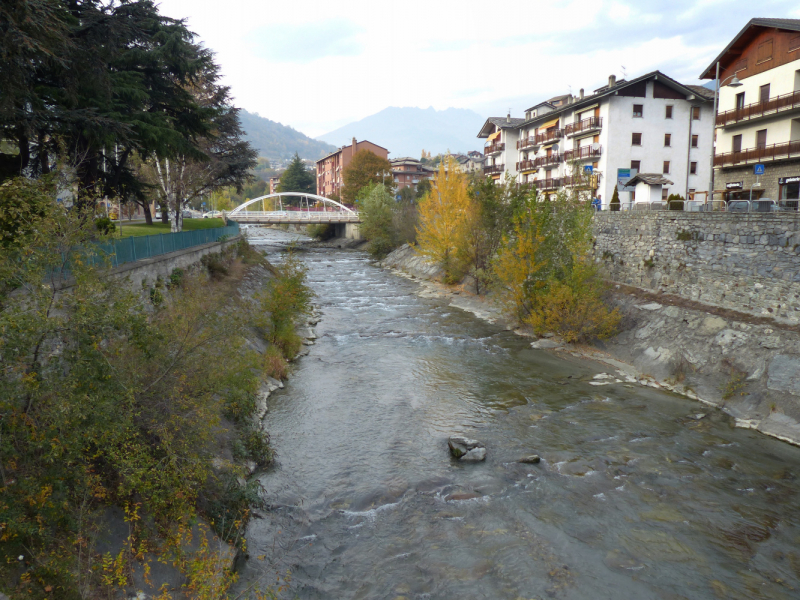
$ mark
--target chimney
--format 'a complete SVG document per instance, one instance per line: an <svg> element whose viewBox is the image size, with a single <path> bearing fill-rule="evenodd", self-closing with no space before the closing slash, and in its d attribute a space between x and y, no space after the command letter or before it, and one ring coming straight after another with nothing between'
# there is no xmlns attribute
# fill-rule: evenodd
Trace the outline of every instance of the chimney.
<svg viewBox="0 0 800 600"><path fill-rule="evenodd" d="M357 146L357 142L355 137L353 137L352 140L352 147L355 152Z"/></svg>
<svg viewBox="0 0 800 600"><path fill-rule="evenodd" d="M579 94L580 99L583 99L584 97L584 90L585 89L581 88Z"/></svg>
<svg viewBox="0 0 800 600"><path fill-rule="evenodd" d="M510 123L510 112L508 112L507 115L507 123Z"/></svg>
<svg viewBox="0 0 800 600"><path fill-rule="evenodd" d="M609 76L608 85L609 88L613 87L616 83L616 76L612 74L612 75Z"/></svg>

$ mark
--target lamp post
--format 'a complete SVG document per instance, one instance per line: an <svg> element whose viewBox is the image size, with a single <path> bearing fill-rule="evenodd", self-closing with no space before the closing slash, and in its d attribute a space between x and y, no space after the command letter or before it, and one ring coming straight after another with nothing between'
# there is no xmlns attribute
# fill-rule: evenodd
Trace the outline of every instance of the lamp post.
<svg viewBox="0 0 800 600"><path fill-rule="evenodd" d="M725 79L724 81L720 82L719 75L720 64L717 61L716 65L715 86L712 131L713 131L712 140L712 150L710 162L710 180L707 200L713 201L714 181L715 177L714 170L714 164L716 141L716 120L718 108L718 100L720 88L729 79L731 80L729 86L735 88L743 85L734 72L734 75Z"/></svg>

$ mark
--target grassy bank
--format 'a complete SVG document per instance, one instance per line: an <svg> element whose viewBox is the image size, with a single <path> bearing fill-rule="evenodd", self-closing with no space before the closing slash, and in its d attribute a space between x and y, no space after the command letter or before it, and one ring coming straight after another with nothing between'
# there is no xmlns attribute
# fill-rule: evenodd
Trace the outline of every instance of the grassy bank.
<svg viewBox="0 0 800 600"><path fill-rule="evenodd" d="M267 465L272 459L269 438L258 420L266 375L286 375L286 362L297 348L293 325L310 304L303 269L290 260L277 270L244 241L223 253L205 257L201 266L188 272L175 270L167 281L154 281L135 291L108 279L77 248L91 248L92 221L54 209L0 253L0 478L0 590L13 598L95 598L133 592L155 563L167 564L185 577L183 593L192 598L224 598L233 579L219 553L211 551L213 536L238 546L251 506L258 501L257 484L245 482L253 465ZM66 295L53 292L67 254L76 283ZM113 537L106 525L108 514L118 514L126 535Z"/></svg>
<svg viewBox="0 0 800 600"><path fill-rule="evenodd" d="M119 222L115 222L116 228L116 235L119 237L146 236L172 232L170 223L155 222L151 225L144 223L129 223L124 221L120 227ZM224 220L220 218L211 218L207 219L197 218L185 219L183 222L183 231L189 231L221 227L225 226Z"/></svg>

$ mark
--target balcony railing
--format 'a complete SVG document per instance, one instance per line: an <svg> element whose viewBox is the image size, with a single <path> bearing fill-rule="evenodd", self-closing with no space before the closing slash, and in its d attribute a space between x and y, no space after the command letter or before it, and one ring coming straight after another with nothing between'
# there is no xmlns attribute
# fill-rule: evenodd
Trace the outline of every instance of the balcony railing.
<svg viewBox="0 0 800 600"><path fill-rule="evenodd" d="M517 149L520 150L534 146L539 145L539 144L536 140L536 135L530 136L517 141Z"/></svg>
<svg viewBox="0 0 800 600"><path fill-rule="evenodd" d="M489 146L486 146L484 150L484 156L488 156L494 153L501 152L505 149L505 142L497 142L499 143L494 143Z"/></svg>
<svg viewBox="0 0 800 600"><path fill-rule="evenodd" d="M550 179L537 180L532 183L540 190L552 190L560 188L563 184L562 178L552 178Z"/></svg>
<svg viewBox="0 0 800 600"><path fill-rule="evenodd" d="M601 156L602 147L598 144L596 149L592 146L587 146L572 150L568 150L564 152L564 160L567 162L575 160L580 160L593 158Z"/></svg>
<svg viewBox="0 0 800 600"><path fill-rule="evenodd" d="M559 129L553 129L536 135L536 143L541 144L546 143L557 140L563 137L563 130Z"/></svg>
<svg viewBox="0 0 800 600"><path fill-rule="evenodd" d="M602 117L590 117L590 118L566 125L565 130L565 134L568 136L583 132L601 128L602 126Z"/></svg>
<svg viewBox="0 0 800 600"><path fill-rule="evenodd" d="M483 171L484 175L501 174L505 169L504 165L492 165L484 167Z"/></svg>
<svg viewBox="0 0 800 600"><path fill-rule="evenodd" d="M517 162L516 167L517 171L521 172L524 171L534 170L538 168L535 163L535 159L528 159Z"/></svg>
<svg viewBox="0 0 800 600"><path fill-rule="evenodd" d="M557 164L563 161L563 154L559 153L553 153L553 154L536 158L535 161L535 167L540 167Z"/></svg>
<svg viewBox="0 0 800 600"><path fill-rule="evenodd" d="M774 97L762 102L753 103L743 107L720 113L716 116L716 126L725 126L730 124L780 112L794 108L800 108L800 91L794 91L794 92Z"/></svg>
<svg viewBox="0 0 800 600"><path fill-rule="evenodd" d="M714 156L714 165L717 166L734 165L734 164L777 160L795 157L800 158L800 140L754 148L733 152L718 154Z"/></svg>

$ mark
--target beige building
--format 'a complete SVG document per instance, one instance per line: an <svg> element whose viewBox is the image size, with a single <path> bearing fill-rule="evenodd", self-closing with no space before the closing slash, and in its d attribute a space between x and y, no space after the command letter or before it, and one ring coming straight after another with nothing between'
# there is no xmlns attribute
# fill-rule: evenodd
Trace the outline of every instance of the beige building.
<svg viewBox="0 0 800 600"><path fill-rule="evenodd" d="M317 194L328 198L332 195L340 196L343 185L343 171L349 164L356 152L363 150L371 152L384 159L388 159L389 150L368 141L357 142L353 137L351 145L341 147L336 151L329 154L316 162Z"/></svg>
<svg viewBox="0 0 800 600"><path fill-rule="evenodd" d="M393 180L398 193L405 188L409 187L415 190L418 183L433 176L435 170L422 164L419 160L408 157L405 157L391 160Z"/></svg>
<svg viewBox="0 0 800 600"><path fill-rule="evenodd" d="M767 199L779 201L789 208L796 208L800 197L800 20L754 18L739 32L722 52L700 76L704 79L715 79L718 64L720 88L716 121L715 175L714 186L716 199L749 199L751 192L754 199ZM764 174L756 179L755 164L764 165Z"/></svg>

